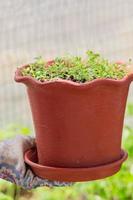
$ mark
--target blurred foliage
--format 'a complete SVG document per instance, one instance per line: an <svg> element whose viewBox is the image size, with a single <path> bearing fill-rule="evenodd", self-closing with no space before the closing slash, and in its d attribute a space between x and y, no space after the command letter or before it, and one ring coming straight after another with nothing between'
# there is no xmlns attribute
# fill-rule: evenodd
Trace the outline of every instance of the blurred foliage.
<svg viewBox="0 0 133 200"><path fill-rule="evenodd" d="M127 107L126 108L126 114L129 116L133 116L133 104L132 103L128 103Z"/></svg>
<svg viewBox="0 0 133 200"><path fill-rule="evenodd" d="M31 132L29 128L22 126L18 124L11 124L9 125L3 130L0 129L0 140L7 139L7 138L11 138L18 134L29 135Z"/></svg>
<svg viewBox="0 0 133 200"><path fill-rule="evenodd" d="M0 180L0 200L28 200L26 199L33 200L133 200L133 127L125 125L124 129L123 142L123 147L127 150L129 155L128 160L124 163L120 172L113 176L102 180L82 183L77 183L70 187L59 187L61 188L56 187L52 188L42 187L29 191L24 190L12 184L2 180ZM21 125L11 125L4 130L0 130L0 139L3 139L12 137L19 133L24 135L30 134L29 128L23 127L19 126ZM133 104L128 104L127 106L126 115L133 117Z"/></svg>

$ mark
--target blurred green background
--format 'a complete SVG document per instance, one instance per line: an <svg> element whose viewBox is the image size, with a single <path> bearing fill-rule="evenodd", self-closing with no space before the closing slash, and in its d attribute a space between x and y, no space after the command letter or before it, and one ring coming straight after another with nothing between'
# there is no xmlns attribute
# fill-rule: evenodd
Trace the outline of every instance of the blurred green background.
<svg viewBox="0 0 133 200"><path fill-rule="evenodd" d="M0 200L28 200L26 199L33 200L133 200L133 125L132 121L133 117L133 104L128 103L126 111L126 114L122 146L128 151L129 156L127 161L123 165L121 170L115 175L111 177L107 178L103 180L88 182L81 183L77 183L72 186L68 187L59 187L61 188L56 187L54 188L42 187L29 191L23 189L15 185L3 180L0 180ZM21 125L10 125L5 129L0 131L0 138L1 140L12 137L19 133L26 135L30 134L30 129L26 127L22 127Z"/></svg>

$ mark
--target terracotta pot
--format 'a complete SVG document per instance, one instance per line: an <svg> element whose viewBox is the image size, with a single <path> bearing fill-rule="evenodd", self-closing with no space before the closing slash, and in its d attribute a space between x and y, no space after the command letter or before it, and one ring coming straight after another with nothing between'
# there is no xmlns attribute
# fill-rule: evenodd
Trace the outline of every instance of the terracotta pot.
<svg viewBox="0 0 133 200"><path fill-rule="evenodd" d="M133 78L133 74L128 75L121 80L99 79L84 83L81 84L66 80L61 80L40 82L31 77L22 76L21 72L21 68L18 68L15 75L15 81L24 83L27 87L28 94L34 122L36 134L36 138L38 162L40 165L45 166L61 168L91 168L112 163L121 159L121 144L123 124L125 109L129 86Z"/></svg>
<svg viewBox="0 0 133 200"><path fill-rule="evenodd" d="M68 182L87 181L101 179L112 175L119 171L123 162L127 159L127 154L126 152L122 150L121 153L121 157L119 160L106 164L92 167L80 168L81 167L74 168L56 167L51 167L44 165L42 165L38 164L38 160L37 153L36 149L29 149L25 154L25 161L32 169L36 175L42 178L48 179L51 180L63 181Z"/></svg>

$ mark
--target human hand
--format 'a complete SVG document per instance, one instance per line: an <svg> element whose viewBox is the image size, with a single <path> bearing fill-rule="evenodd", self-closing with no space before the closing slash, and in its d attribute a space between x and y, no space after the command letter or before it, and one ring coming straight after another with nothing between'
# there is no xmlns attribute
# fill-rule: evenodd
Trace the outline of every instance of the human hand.
<svg viewBox="0 0 133 200"><path fill-rule="evenodd" d="M56 181L48 181L50 180L40 178L35 175L30 168L24 161L24 153L29 149L35 146L35 139L29 136L27 136L17 135L14 139L10 139L0 142L0 178L4 179L13 183L20 186L25 189L30 189L35 188L41 186L46 186L50 187L57 186L66 186L71 185L71 183L61 182L54 180Z"/></svg>

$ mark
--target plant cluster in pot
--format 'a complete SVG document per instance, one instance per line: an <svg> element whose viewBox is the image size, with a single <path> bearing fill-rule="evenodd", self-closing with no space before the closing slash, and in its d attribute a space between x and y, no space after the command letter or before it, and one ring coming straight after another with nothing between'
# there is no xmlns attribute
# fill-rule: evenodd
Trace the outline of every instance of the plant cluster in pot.
<svg viewBox="0 0 133 200"><path fill-rule="evenodd" d="M23 66L17 69L15 75L15 81L24 83L27 87L28 94L34 123L36 136L36 148L28 150L25 154L25 162L30 165L35 174L43 178L51 180L65 181L72 182L94 180L103 178L115 174L120 168L123 162L127 157L127 153L121 149L121 144L123 124L125 109L130 82L133 80L133 72L131 63L125 64L120 62L116 63L113 63L103 58L98 54L91 51L87 51L87 55L84 59L78 56L72 56L57 58L50 62L46 62L40 57L32 64Z"/></svg>

